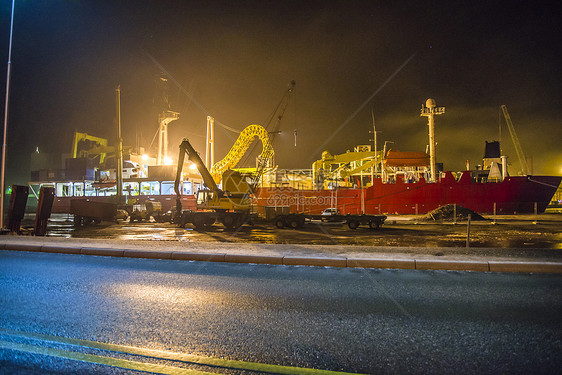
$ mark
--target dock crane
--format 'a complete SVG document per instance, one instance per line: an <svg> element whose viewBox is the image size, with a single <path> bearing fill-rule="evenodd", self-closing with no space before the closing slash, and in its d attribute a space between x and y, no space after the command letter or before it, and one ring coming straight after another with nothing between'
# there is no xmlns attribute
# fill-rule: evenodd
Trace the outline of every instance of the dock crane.
<svg viewBox="0 0 562 375"><path fill-rule="evenodd" d="M512 140L515 148L520 165L521 169L521 175L527 175L529 171L526 158L520 143L516 132L507 109L506 105L501 105L501 109L505 118Z"/></svg>

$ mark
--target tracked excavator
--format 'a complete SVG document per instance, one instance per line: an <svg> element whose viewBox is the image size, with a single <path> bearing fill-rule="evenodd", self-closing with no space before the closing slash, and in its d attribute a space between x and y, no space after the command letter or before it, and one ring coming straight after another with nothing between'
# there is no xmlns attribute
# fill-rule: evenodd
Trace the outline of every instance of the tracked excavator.
<svg viewBox="0 0 562 375"><path fill-rule="evenodd" d="M174 220L180 227L184 227L189 223L193 224L197 229L204 229L219 221L228 229L238 228L250 219L250 202L251 187L238 172L227 169L221 174L222 189L220 189L198 154L185 137L179 147L179 153L176 177L174 187L176 195L176 211ZM183 210L181 203L181 193L179 189L185 156L195 165L202 177L206 188L197 192L196 203L197 210Z"/></svg>

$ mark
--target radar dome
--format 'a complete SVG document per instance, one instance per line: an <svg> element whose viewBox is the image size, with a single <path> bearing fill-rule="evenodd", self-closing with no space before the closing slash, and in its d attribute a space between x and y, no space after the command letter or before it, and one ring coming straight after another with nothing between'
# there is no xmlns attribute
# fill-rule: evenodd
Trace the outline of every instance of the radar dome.
<svg viewBox="0 0 562 375"><path fill-rule="evenodd" d="M436 103L435 100L430 98L426 100L426 107L430 108L434 108L436 107Z"/></svg>

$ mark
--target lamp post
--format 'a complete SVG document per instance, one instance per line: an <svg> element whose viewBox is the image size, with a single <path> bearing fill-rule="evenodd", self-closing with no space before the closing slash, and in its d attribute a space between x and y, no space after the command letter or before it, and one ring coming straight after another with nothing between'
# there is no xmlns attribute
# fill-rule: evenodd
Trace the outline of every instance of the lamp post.
<svg viewBox="0 0 562 375"><path fill-rule="evenodd" d="M9 99L9 93L11 73L11 58L12 44L13 26L14 16L15 0L12 0L11 24L10 28L9 49L7 68L6 90L5 101L4 126L3 134L2 157L2 163L0 175L0 185L1 190L0 209L0 229L4 228L4 211L5 189L5 174L6 156L7 134L8 111Z"/></svg>

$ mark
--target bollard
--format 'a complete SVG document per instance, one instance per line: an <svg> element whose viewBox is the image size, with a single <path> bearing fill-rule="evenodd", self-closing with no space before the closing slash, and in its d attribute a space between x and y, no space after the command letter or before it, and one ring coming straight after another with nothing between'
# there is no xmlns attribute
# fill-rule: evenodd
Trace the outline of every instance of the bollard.
<svg viewBox="0 0 562 375"><path fill-rule="evenodd" d="M493 205L493 219L492 224L496 224L496 202L494 202Z"/></svg>
<svg viewBox="0 0 562 375"><path fill-rule="evenodd" d="M454 207L454 217L453 224L457 224L457 206L455 202Z"/></svg>
<svg viewBox="0 0 562 375"><path fill-rule="evenodd" d="M470 234L471 218L471 214L468 214L467 229L466 247L469 248L470 246Z"/></svg>
<svg viewBox="0 0 562 375"><path fill-rule="evenodd" d="M48 220L50 216L54 198L54 188L42 186L40 190L36 215L34 229L34 234L37 236L45 236Z"/></svg>
<svg viewBox="0 0 562 375"><path fill-rule="evenodd" d="M8 213L7 224L7 228L10 232L15 233L21 233L21 222L23 218L24 218L28 195L29 190L28 186L18 185L12 185L12 191L10 195L10 199Z"/></svg>
<svg viewBox="0 0 562 375"><path fill-rule="evenodd" d="M534 202L534 219L533 224L537 224L538 222L538 209L537 202Z"/></svg>

